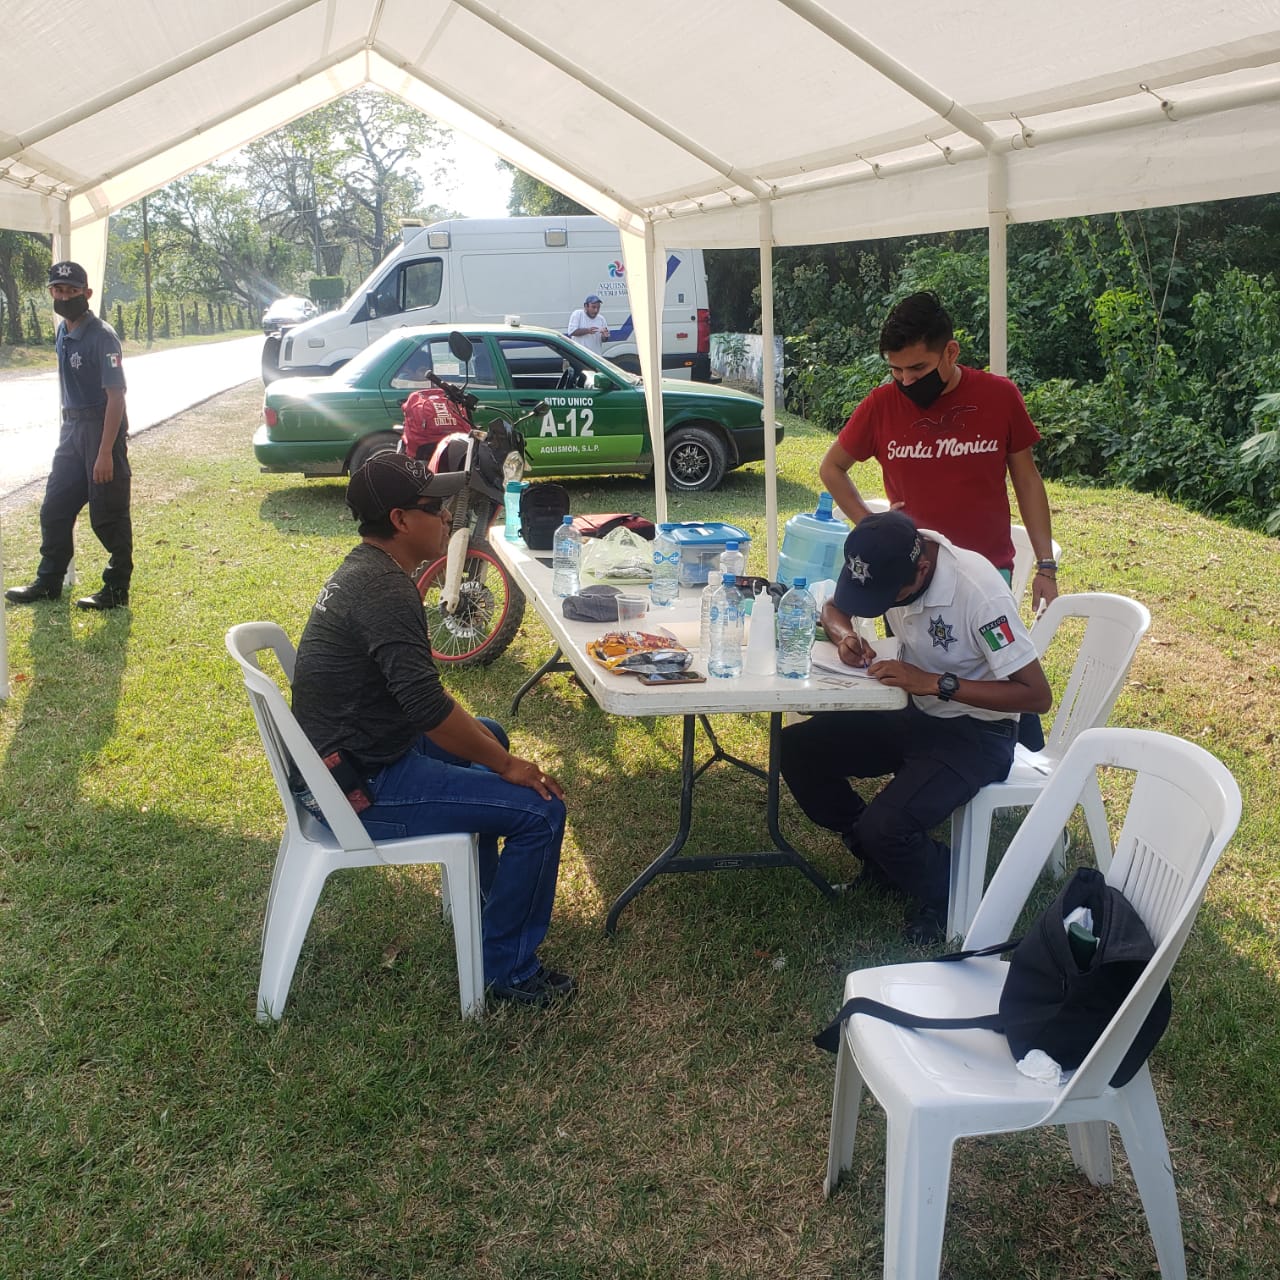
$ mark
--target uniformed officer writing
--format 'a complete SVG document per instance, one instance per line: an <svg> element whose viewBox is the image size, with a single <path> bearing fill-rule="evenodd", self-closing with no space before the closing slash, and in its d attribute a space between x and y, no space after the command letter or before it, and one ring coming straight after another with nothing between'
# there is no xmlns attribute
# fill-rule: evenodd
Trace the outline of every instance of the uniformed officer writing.
<svg viewBox="0 0 1280 1280"><path fill-rule="evenodd" d="M783 729L780 769L795 798L812 821L838 833L864 865L860 882L895 890L914 900L906 935L915 942L932 942L944 934L951 852L929 833L987 784L1006 778L1013 759L1020 712L1045 712L1053 701L1049 686L1005 580L983 555L956 547L940 534L918 528L904 513L891 511L864 517L845 540L844 563L832 600L825 605L821 622L847 664L866 667L882 683L905 690L911 701L903 711L825 712ZM850 618L883 616L901 643L899 659L878 662ZM847 780L894 775L869 804L860 797Z"/></svg>
<svg viewBox="0 0 1280 1280"><path fill-rule="evenodd" d="M6 599L18 603L60 599L63 580L74 553L74 524L81 510L88 504L92 529L109 554L101 590L76 601L83 609L108 610L127 605L132 572L131 477L126 444L125 382L120 341L112 328L87 309L92 294L84 268L76 262L53 263L48 277L54 312L61 318L56 340L62 409L61 430L41 509L41 560L32 584L7 590Z"/></svg>

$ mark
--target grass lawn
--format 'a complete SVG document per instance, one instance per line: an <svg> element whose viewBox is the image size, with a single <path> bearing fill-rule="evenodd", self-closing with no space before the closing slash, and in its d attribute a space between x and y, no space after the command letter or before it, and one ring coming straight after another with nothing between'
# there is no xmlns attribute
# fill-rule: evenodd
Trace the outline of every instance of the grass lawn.
<svg viewBox="0 0 1280 1280"><path fill-rule="evenodd" d="M544 680L510 723L515 748L553 770L566 785L570 822L547 958L579 976L579 999L550 1014L500 1008L478 1024L459 1021L451 934L440 918L433 870L357 872L330 882L308 935L284 1023L268 1030L253 1023L260 925L282 819L241 683L222 643L230 623L273 618L296 638L320 584L355 539L338 482L260 475L249 448L261 396L251 386L215 399L133 443L137 572L131 611L97 616L62 603L6 610L14 694L0 713L0 1275L19 1277L453 1277L594 1280L599 1277L878 1277L881 1273L884 1122L873 1104L865 1109L852 1171L830 1203L822 1198L833 1061L808 1040L836 1008L847 969L910 954L899 942L900 907L854 895L830 905L793 871L663 877L630 906L614 940L602 934L606 906L667 840L677 804L679 722L609 718L563 675ZM1175 1021L1152 1061L1177 1172L1191 1275L1211 1278L1276 1276L1280 1245L1277 718L1280 689L1280 552L1275 541L1213 523L1150 496L1050 486L1065 590L1114 590L1145 601L1155 618L1112 720L1191 737L1222 757L1241 782L1246 810L1174 978ZM1075 1173L1061 1132L1041 1131L957 1146L942 1272L951 1279L1154 1276L1154 1253L1125 1161L1113 1189L1095 1190ZM763 836L763 788L734 770L712 770L700 781L694 840L700 850L757 848ZM513 690L548 655L548 637L530 613L511 650L490 669L448 677L466 706L504 720ZM763 568L763 469L752 465L710 496L673 498L673 518L724 518L752 530L752 570ZM780 454L779 505L784 515L813 506L825 435L792 419ZM575 510L653 510L645 481L568 482ZM39 545L35 501L4 517L8 581L27 582ZM832 880L849 879L847 854L784 799L784 825ZM718 720L727 748L764 762L765 716ZM95 587L103 556L82 519L79 569L86 590Z"/></svg>
<svg viewBox="0 0 1280 1280"><path fill-rule="evenodd" d="M156 338L149 347L145 338L133 339L130 332L120 335L123 356L127 358L174 348L218 342L262 333L261 325L253 325L241 330L231 328L219 333L171 337L167 339ZM0 371L36 372L57 369L56 353L51 336L46 344L38 345L23 345L0 344ZM55 318L52 313L47 317L50 335L53 331ZM114 315L106 318L114 325Z"/></svg>

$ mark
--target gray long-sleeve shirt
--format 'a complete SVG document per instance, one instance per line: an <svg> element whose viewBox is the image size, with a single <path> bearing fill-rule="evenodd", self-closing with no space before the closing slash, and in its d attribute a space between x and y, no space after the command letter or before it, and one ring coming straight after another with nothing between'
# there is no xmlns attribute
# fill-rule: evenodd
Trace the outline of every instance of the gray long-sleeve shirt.
<svg viewBox="0 0 1280 1280"><path fill-rule="evenodd" d="M322 588L299 643L292 693L293 709L301 727L322 756L340 747L371 769L397 760L421 734L438 726L455 706L442 685L432 657L422 602L413 581L387 553L363 542L354 548Z"/></svg>

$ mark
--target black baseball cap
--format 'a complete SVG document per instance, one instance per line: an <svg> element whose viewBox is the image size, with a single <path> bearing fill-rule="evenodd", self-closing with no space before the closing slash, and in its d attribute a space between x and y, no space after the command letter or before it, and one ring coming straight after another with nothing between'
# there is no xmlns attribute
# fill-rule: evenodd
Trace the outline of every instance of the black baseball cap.
<svg viewBox="0 0 1280 1280"><path fill-rule="evenodd" d="M832 597L835 608L852 617L879 617L894 604L901 591L914 580L922 547L918 530L913 521L900 511L889 511L866 516L850 533L844 543L844 563Z"/></svg>
<svg viewBox="0 0 1280 1280"><path fill-rule="evenodd" d="M385 452L374 455L351 476L346 493L346 502L357 521L377 521L386 518L392 510L413 508L424 497L446 499L459 492L466 482L466 475L461 472L438 474L431 472L424 463L400 453Z"/></svg>
<svg viewBox="0 0 1280 1280"><path fill-rule="evenodd" d="M50 268L48 278L48 286L60 284L73 287L88 288L88 278L85 269L78 263L68 260L55 263Z"/></svg>

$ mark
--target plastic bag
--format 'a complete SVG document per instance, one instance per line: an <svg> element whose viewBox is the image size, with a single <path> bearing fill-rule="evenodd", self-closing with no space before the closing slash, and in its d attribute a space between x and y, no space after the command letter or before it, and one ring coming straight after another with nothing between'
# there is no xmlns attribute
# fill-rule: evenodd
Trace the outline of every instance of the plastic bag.
<svg viewBox="0 0 1280 1280"><path fill-rule="evenodd" d="M650 582L652 575L653 544L626 527L618 527L602 538L588 539L584 543L580 564L580 577L584 579L631 582Z"/></svg>

